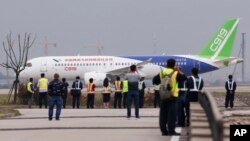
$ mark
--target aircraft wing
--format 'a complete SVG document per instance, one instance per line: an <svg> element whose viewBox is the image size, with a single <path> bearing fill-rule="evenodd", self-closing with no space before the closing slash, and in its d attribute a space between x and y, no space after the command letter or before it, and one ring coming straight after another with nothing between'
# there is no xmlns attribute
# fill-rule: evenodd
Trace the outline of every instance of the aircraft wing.
<svg viewBox="0 0 250 141"><path fill-rule="evenodd" d="M130 66L126 67L125 67L113 70L107 72L108 76L113 76L117 75L122 76L129 72ZM138 72L142 75L145 75L140 73L142 72L140 71L143 67L145 65L149 63L151 63L152 58L148 58L150 59L144 61L137 64L136 64Z"/></svg>

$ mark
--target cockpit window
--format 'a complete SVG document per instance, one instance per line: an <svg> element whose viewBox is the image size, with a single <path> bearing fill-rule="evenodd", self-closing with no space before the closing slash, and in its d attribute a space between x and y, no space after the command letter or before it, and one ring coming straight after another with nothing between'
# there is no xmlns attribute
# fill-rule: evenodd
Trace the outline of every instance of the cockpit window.
<svg viewBox="0 0 250 141"><path fill-rule="evenodd" d="M32 64L31 63L27 63L26 66L27 67L32 67Z"/></svg>

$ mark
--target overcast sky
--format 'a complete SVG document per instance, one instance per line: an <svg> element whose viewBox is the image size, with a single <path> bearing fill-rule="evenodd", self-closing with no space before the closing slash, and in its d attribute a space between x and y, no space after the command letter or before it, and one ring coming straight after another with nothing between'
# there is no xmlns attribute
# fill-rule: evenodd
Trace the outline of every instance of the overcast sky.
<svg viewBox="0 0 250 141"><path fill-rule="evenodd" d="M58 47L49 46L49 56L68 55L97 55L97 49L93 48L85 48L82 46L97 45L101 45L105 48L102 52L103 55L153 55L165 53L166 54L195 54L205 46L209 40L221 25L227 20L231 18L241 18L238 29L233 55L237 56L240 48L242 31L246 33L246 43L247 47L245 63L248 65L250 60L249 53L248 44L250 44L250 15L249 0L158 0L0 0L0 20L1 62L6 60L2 48L2 42L6 40L5 36L11 31L14 37L19 33L23 34L26 32L36 34L37 37L35 46L31 50L29 58L44 56L44 52L45 36L47 36L49 43L56 43ZM226 78L229 73L232 73L233 67L207 74L203 77L222 78ZM250 79L250 73L247 72L247 78ZM235 77L240 77L239 70ZM4 72L2 67L0 71ZM248 66L246 70L250 69Z"/></svg>

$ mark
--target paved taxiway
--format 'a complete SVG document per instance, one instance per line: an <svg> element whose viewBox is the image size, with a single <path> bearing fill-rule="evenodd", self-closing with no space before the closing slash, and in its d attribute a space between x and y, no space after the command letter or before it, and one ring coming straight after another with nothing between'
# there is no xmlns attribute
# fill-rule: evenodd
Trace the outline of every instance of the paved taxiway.
<svg viewBox="0 0 250 141"><path fill-rule="evenodd" d="M159 108L153 109L141 109L140 112L141 118L137 120L133 116L129 121L126 117L126 109L63 109L61 119L60 121L53 120L49 122L47 118L48 110L46 109L18 109L22 114L21 116L9 119L0 120L0 134L1 140L6 141L50 141L55 140L66 141L70 140L79 141L89 140L94 141L99 141L103 140L112 141L163 141L178 140L180 136L161 136L161 133L159 129L158 116L159 112ZM132 110L132 115L134 114L134 110Z"/></svg>

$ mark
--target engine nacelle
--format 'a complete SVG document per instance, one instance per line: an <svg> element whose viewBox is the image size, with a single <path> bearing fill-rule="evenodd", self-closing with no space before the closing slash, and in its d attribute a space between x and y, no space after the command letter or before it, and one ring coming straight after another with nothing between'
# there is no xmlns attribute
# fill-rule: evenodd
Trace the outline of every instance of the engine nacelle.
<svg viewBox="0 0 250 141"><path fill-rule="evenodd" d="M103 85L103 81L106 77L106 73L91 72L87 72L89 73L85 73L84 76L84 81L86 85L89 83L89 79L92 78L93 78L94 81L93 81L96 86L102 86Z"/></svg>

